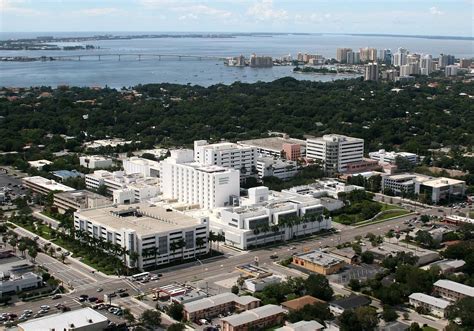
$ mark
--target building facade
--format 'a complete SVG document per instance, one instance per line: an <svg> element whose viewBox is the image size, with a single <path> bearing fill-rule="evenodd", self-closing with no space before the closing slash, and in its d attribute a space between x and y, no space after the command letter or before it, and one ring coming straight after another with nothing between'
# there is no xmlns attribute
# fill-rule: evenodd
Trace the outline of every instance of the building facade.
<svg viewBox="0 0 474 331"><path fill-rule="evenodd" d="M83 156L79 157L80 165L86 168L92 169L96 169L101 168L103 169L112 167L113 163L112 159L101 156L95 155L91 155L93 156Z"/></svg>
<svg viewBox="0 0 474 331"><path fill-rule="evenodd" d="M260 307L245 311L241 313L227 317L221 319L221 331L237 331L260 330L265 330L271 327L282 323L285 316L285 310L279 306L271 304L268 304Z"/></svg>
<svg viewBox="0 0 474 331"><path fill-rule="evenodd" d="M448 280L442 279L434 283L433 293L445 299L452 301L457 301L466 297L474 297L474 287L468 286L463 284Z"/></svg>
<svg viewBox="0 0 474 331"><path fill-rule="evenodd" d="M62 184L52 180L39 176L35 176L31 177L25 177L22 179L23 185L32 191L41 194L46 195L52 192L65 192L74 191L75 189Z"/></svg>
<svg viewBox="0 0 474 331"><path fill-rule="evenodd" d="M209 231L208 218L194 218L179 212L145 203L130 205L116 205L78 211L74 213L74 226L76 230L87 234L91 237L99 238L118 246L126 251L138 253L138 257L135 264L129 253L125 258L126 266L142 269L179 260L191 259L208 253L209 247L207 240Z"/></svg>
<svg viewBox="0 0 474 331"><path fill-rule="evenodd" d="M345 136L341 135L331 134L318 138L307 139L307 157L322 162L326 170L336 172L345 172L348 164L363 161L364 145L364 140L362 139Z"/></svg>
<svg viewBox="0 0 474 331"><path fill-rule="evenodd" d="M428 310L432 314L440 318L446 318L446 309L451 303L451 302L422 293L412 293L409 297L409 302L413 307L418 308L423 308Z"/></svg>
<svg viewBox="0 0 474 331"><path fill-rule="evenodd" d="M239 196L240 192L240 171L233 169L229 169L214 165L204 166L193 161L193 150L176 150L171 152L171 156L161 162L161 186L164 198L169 199L175 199L180 202L192 205L198 205L204 209L212 209L218 207L231 206L232 200Z"/></svg>
<svg viewBox="0 0 474 331"><path fill-rule="evenodd" d="M256 167L257 173L259 178L270 177L276 177L280 179L285 180L289 179L295 176L298 172L298 166L295 161L283 160L277 158L269 157L259 157L257 160Z"/></svg>
<svg viewBox="0 0 474 331"><path fill-rule="evenodd" d="M344 267L345 264L343 260L336 257L330 254L324 252L320 250L315 250L315 251L293 255L292 264L298 267L306 270L324 275L329 275L337 272Z"/></svg>

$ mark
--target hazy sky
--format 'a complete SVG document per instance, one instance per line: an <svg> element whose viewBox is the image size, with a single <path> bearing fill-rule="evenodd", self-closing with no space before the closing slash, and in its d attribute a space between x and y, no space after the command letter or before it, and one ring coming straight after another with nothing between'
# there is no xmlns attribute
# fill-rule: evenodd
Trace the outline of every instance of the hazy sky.
<svg viewBox="0 0 474 331"><path fill-rule="evenodd" d="M423 0L96 0L0 0L0 32L34 31L162 31L283 32L329 32L452 35L473 36L474 0L443 0L439 1Z"/></svg>

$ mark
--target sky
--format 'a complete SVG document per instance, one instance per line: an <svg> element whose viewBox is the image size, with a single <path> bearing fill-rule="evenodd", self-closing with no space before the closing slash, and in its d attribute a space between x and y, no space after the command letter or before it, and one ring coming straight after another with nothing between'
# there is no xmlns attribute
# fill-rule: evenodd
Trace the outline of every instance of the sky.
<svg viewBox="0 0 474 331"><path fill-rule="evenodd" d="M141 32L147 31L156 32L299 32L320 33L369 33L458 36L473 36L474 16L474 0L443 0L439 1L425 0L95 0L0 0L0 32L67 32L72 31L85 32L89 31L100 32L126 31Z"/></svg>

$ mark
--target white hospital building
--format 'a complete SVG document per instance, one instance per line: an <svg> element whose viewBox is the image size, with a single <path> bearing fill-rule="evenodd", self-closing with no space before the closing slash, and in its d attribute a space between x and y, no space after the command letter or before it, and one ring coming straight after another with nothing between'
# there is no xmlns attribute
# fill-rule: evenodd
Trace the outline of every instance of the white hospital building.
<svg viewBox="0 0 474 331"><path fill-rule="evenodd" d="M223 207L231 205L235 199L239 197L240 189L240 171L215 165L202 165L194 161L194 154L192 150L183 149L171 151L171 156L160 163L161 183L161 189L163 193L163 198L176 201L190 205L198 206L204 209L212 209L218 207Z"/></svg>
<svg viewBox="0 0 474 331"><path fill-rule="evenodd" d="M307 139L306 154L307 158L321 161L326 170L336 172L342 172L346 171L348 164L355 163L363 161L364 145L364 140L362 139L335 134L329 134L322 137Z"/></svg>

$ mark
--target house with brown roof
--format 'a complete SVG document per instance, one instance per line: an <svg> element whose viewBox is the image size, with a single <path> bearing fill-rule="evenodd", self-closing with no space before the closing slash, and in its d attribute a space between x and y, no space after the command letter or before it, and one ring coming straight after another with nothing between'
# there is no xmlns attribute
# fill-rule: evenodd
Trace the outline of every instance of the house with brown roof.
<svg viewBox="0 0 474 331"><path fill-rule="evenodd" d="M305 306L308 305L312 305L316 303L325 303L325 301L319 299L309 295L306 295L299 298L291 300L286 301L282 303L281 304L282 307L290 312L292 311L296 311L301 309Z"/></svg>

